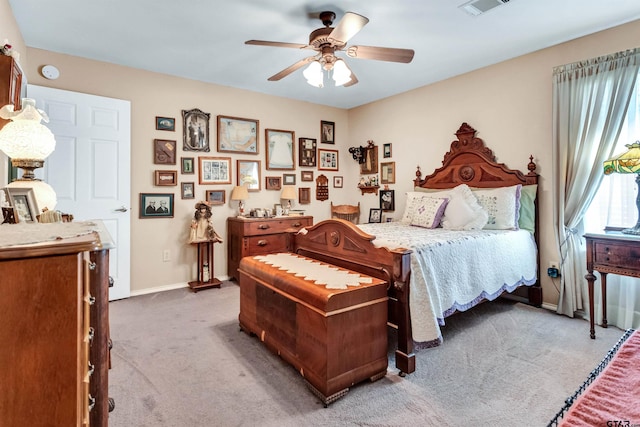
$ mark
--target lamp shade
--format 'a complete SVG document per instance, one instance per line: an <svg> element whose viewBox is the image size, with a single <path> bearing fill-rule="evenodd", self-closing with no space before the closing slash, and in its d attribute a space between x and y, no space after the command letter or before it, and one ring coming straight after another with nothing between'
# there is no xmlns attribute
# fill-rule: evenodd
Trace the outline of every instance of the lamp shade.
<svg viewBox="0 0 640 427"><path fill-rule="evenodd" d="M248 190L246 186L237 186L233 188L231 195L231 200L247 200L249 195Z"/></svg>
<svg viewBox="0 0 640 427"><path fill-rule="evenodd" d="M321 64L317 61L312 61L309 65L303 72L303 76L307 79L307 83L313 86L318 87L323 87L323 75L322 68Z"/></svg>
<svg viewBox="0 0 640 427"><path fill-rule="evenodd" d="M43 119L48 122L48 119L44 113L36 109L34 99L23 99L23 109L17 112L13 112L13 105L4 106L0 111L0 117L11 120L11 122L6 124L0 131L0 149L13 159L18 159L43 160L47 157L54 151L56 143L53 133L46 127L40 123Z"/></svg>
<svg viewBox="0 0 640 427"><path fill-rule="evenodd" d="M335 82L335 86L341 86L345 84L351 80L351 75L352 73L345 63L341 58L335 61L333 68L333 77L332 77Z"/></svg>
<svg viewBox="0 0 640 427"><path fill-rule="evenodd" d="M603 165L604 167L604 174L608 175L612 173L640 173L640 141L636 141L635 143L625 145L628 149L626 152L611 159L605 161Z"/></svg>
<svg viewBox="0 0 640 427"><path fill-rule="evenodd" d="M296 188L295 186L291 185L283 185L281 193L281 199L288 200L293 200L297 199Z"/></svg>

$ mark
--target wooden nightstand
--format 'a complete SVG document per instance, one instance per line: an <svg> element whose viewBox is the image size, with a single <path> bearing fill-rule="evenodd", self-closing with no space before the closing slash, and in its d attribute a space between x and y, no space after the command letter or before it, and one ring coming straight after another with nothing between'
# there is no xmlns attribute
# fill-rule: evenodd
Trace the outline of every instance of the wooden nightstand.
<svg viewBox="0 0 640 427"><path fill-rule="evenodd" d="M230 279L238 279L238 269L240 261L243 257L264 254L289 251L290 247L289 232L294 232L304 227L311 226L313 222L313 216L280 216L282 217L262 218L236 217L229 217L227 221L227 242L228 246L227 263L227 273Z"/></svg>
<svg viewBox="0 0 640 427"><path fill-rule="evenodd" d="M640 277L640 237L618 232L608 232L604 234L585 234L586 244L586 257L588 274L584 277L588 280L588 287L590 318L590 337L595 340L594 317L594 283L597 277L593 274L594 270L599 272L601 276L602 307L603 313L602 327L607 328L606 299L606 278L608 273L634 277Z"/></svg>

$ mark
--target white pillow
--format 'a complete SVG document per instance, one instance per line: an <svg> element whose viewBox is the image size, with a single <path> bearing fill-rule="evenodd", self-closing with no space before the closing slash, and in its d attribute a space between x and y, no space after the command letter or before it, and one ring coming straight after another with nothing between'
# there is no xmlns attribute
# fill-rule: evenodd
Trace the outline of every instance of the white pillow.
<svg viewBox="0 0 640 427"><path fill-rule="evenodd" d="M410 225L414 216L418 203L419 205L420 199L426 194L418 192L406 192L407 198L403 215L400 221L403 224Z"/></svg>
<svg viewBox="0 0 640 427"><path fill-rule="evenodd" d="M441 223L443 228L454 230L475 230L482 229L487 222L488 218L488 214L480 205L468 186L465 184L461 184L451 189L424 193L421 193L430 197L449 198Z"/></svg>
<svg viewBox="0 0 640 427"><path fill-rule="evenodd" d="M439 226L442 217L449 200L448 198L435 198L427 196L415 199L420 201L418 202L411 221L411 225L429 228L435 228Z"/></svg>
<svg viewBox="0 0 640 427"><path fill-rule="evenodd" d="M514 186L488 189L474 189L473 193L484 210L488 213L489 217L488 221L484 229L515 230L519 228L518 224L520 205L520 196L522 185L519 184Z"/></svg>

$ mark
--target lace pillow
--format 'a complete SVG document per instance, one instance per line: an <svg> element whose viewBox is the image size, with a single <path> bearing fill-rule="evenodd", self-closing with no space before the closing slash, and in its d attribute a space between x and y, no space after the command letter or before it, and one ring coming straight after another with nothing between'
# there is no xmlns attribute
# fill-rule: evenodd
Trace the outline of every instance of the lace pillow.
<svg viewBox="0 0 640 427"><path fill-rule="evenodd" d="M488 218L487 212L483 210L478 201L466 184L461 184L452 189L437 191L430 191L426 193L430 197L434 197L449 198L449 201L444 212L441 222L442 228L453 230L477 230L482 229L487 222Z"/></svg>
<svg viewBox="0 0 640 427"><path fill-rule="evenodd" d="M428 228L435 228L439 226L442 217L449 200L448 198L436 198L428 196L424 196L420 198L416 198L417 202L413 217L410 224L414 226L418 226Z"/></svg>
<svg viewBox="0 0 640 427"><path fill-rule="evenodd" d="M410 225L417 208L418 204L420 203L420 199L424 196L424 193L414 192L406 192L407 198L403 215L400 221L403 224Z"/></svg>
<svg viewBox="0 0 640 427"><path fill-rule="evenodd" d="M519 229L518 221L519 217L520 203L519 203L522 185L520 184L514 186L488 189L478 189L473 191L473 193L484 210L488 213L489 217L484 229L515 230Z"/></svg>

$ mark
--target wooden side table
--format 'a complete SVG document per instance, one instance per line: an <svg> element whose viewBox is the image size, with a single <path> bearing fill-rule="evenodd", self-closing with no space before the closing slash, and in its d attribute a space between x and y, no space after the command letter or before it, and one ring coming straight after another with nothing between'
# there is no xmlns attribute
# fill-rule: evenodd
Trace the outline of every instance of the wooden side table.
<svg viewBox="0 0 640 427"><path fill-rule="evenodd" d="M588 288L590 319L590 338L595 340L594 317L594 284L596 277L592 271L600 272L601 278L602 308L603 319L601 327L607 328L606 278L608 273L640 278L640 236L624 234L614 230L603 234L585 234L586 244L586 257L588 274L584 277L588 280Z"/></svg>
<svg viewBox="0 0 640 427"><path fill-rule="evenodd" d="M197 245L197 251L198 267L197 280L188 283L189 287L195 292L202 289L213 288L221 288L221 281L213 276L214 266L214 254L213 249L214 241L204 241L191 244Z"/></svg>

